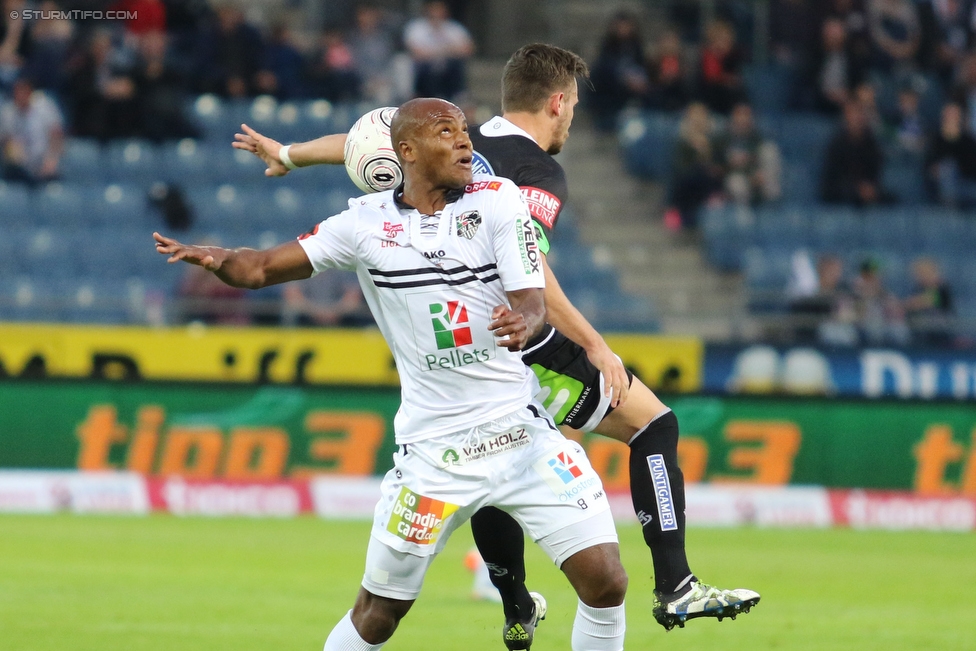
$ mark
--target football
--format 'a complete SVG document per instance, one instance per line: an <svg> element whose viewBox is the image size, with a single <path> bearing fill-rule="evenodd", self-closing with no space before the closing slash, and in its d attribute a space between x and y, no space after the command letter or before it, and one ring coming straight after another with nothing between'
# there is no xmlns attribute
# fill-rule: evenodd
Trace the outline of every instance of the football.
<svg viewBox="0 0 976 651"><path fill-rule="evenodd" d="M372 110L361 117L352 127L348 133L344 149L344 163L349 176L358 188L367 193L378 192L395 188L402 182L402 172L391 142L391 127L396 108L385 107Z"/></svg>

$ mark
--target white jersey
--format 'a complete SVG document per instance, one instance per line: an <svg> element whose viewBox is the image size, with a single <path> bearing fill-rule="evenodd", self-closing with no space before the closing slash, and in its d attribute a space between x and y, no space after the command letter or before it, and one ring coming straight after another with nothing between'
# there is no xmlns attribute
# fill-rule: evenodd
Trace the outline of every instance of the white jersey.
<svg viewBox="0 0 976 651"><path fill-rule="evenodd" d="M471 184L451 197L442 212L430 217L401 202L393 190L349 200L349 209L325 221L299 240L316 272L333 267L356 271L371 311L394 356L401 380L401 404L395 420L396 442L402 445L470 428L495 419L527 405L534 394L535 376L521 361L521 354L498 346L489 326L493 307L508 303L506 291L545 287L540 255L527 207L516 185L505 178L477 174Z"/></svg>

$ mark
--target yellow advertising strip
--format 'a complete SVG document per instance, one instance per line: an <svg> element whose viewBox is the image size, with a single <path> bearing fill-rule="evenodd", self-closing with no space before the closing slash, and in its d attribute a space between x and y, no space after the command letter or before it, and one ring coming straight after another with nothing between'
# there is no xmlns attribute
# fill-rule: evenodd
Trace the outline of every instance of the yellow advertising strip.
<svg viewBox="0 0 976 651"><path fill-rule="evenodd" d="M290 329L192 326L164 328L97 326L68 326L45 324L0 324L0 369L8 376L103 377L114 379L137 377L148 380L231 382L249 383L259 381L282 383L398 385L398 376L391 354L378 329ZM695 391L701 387L703 344L694 338L633 335L607 336L610 346L650 387L681 391Z"/></svg>

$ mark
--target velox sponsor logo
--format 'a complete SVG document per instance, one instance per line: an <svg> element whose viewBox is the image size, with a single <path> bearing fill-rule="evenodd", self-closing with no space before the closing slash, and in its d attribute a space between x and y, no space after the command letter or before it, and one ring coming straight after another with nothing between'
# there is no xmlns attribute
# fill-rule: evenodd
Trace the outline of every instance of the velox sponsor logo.
<svg viewBox="0 0 976 651"><path fill-rule="evenodd" d="M488 160L478 152L474 152L472 159L472 171L473 175L484 174L494 175L493 169Z"/></svg>
<svg viewBox="0 0 976 651"><path fill-rule="evenodd" d="M533 468L542 476L561 502L575 501L583 508L589 507L584 498L589 498L588 490L599 484L599 479L592 470L580 466L568 451L564 450L550 457L542 459L534 464Z"/></svg>
<svg viewBox="0 0 976 651"><path fill-rule="evenodd" d="M524 270L527 275L540 272L540 262L535 227L530 219L522 219L520 218L516 220L516 228L518 232L518 239Z"/></svg>
<svg viewBox="0 0 976 651"><path fill-rule="evenodd" d="M496 191L500 189L502 185L500 181L480 181L478 182L466 185L465 189L465 193L469 194L485 190L489 190Z"/></svg>
<svg viewBox="0 0 976 651"><path fill-rule="evenodd" d="M525 186L520 188L521 193L527 204L531 215L549 228L553 228L562 202L554 195L539 188L529 186Z"/></svg>
<svg viewBox="0 0 976 651"><path fill-rule="evenodd" d="M470 240L475 236L482 222L482 218L479 212L475 210L463 213L456 218L456 232L458 236Z"/></svg>
<svg viewBox="0 0 976 651"><path fill-rule="evenodd" d="M674 505L672 491L663 455L655 454L647 457L648 464L656 497L660 527L662 531L672 531L678 528L674 511Z"/></svg>
<svg viewBox="0 0 976 651"><path fill-rule="evenodd" d="M448 465L463 465L475 461L490 458L506 452L524 447L531 442L531 438L524 428L517 428L489 438L475 446L464 446L458 451L450 447L442 456L442 460Z"/></svg>
<svg viewBox="0 0 976 651"><path fill-rule="evenodd" d="M387 238L391 239L395 239L399 233L404 232L404 228L403 224L399 223L393 223L388 221L384 221L383 228L384 234Z"/></svg>
<svg viewBox="0 0 976 651"><path fill-rule="evenodd" d="M303 499L302 491L308 488L291 483L239 484L225 482L188 482L178 478L155 483L151 488L154 506L178 515L277 517L293 517L303 511L311 509L310 498Z"/></svg>
<svg viewBox="0 0 976 651"><path fill-rule="evenodd" d="M403 540L420 545L436 544L444 523L459 507L455 505L430 498L413 492L406 487L402 487L399 495L395 501L387 530Z"/></svg>
<svg viewBox="0 0 976 651"><path fill-rule="evenodd" d="M468 318L466 306L459 301L449 301L445 303L433 303L429 305L432 325L438 350L442 350L472 344L471 329L467 326Z"/></svg>

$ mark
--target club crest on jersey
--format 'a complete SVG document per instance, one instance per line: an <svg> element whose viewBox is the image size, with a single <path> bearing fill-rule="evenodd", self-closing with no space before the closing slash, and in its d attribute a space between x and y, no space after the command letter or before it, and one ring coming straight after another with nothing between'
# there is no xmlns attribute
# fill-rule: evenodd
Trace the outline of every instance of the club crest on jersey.
<svg viewBox="0 0 976 651"><path fill-rule="evenodd" d="M478 230L482 222L482 218L479 212L475 210L464 213L456 217L457 235L466 239L471 240Z"/></svg>
<svg viewBox="0 0 976 651"><path fill-rule="evenodd" d="M485 174L494 175L494 172L488 160L478 152L474 152L472 159L472 174Z"/></svg>

